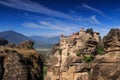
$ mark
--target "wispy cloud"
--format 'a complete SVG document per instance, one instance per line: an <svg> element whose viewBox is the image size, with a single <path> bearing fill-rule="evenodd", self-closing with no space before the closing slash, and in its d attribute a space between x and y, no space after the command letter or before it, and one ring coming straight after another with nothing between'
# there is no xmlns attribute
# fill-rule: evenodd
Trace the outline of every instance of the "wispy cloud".
<svg viewBox="0 0 120 80"><path fill-rule="evenodd" d="M42 14L46 15L50 17L57 17L70 20L78 22L76 21L78 21L80 20L75 17L71 15L57 11L53 10L42 5L37 3L30 0L23 0L25 1L21 0L0 0L0 4L2 4L2 5L17 9L22 10L33 12ZM81 17L81 25L85 25L82 23L85 23L87 21L89 23L96 24L100 24L100 21L96 19L96 16L92 16L94 17L86 18L88 19ZM102 15L105 16L105 14L104 13L100 11L85 4L83 5L84 7L97 12ZM75 13L76 12L72 10L71 13ZM24 14L27 15L29 14Z"/></svg>
<svg viewBox="0 0 120 80"><path fill-rule="evenodd" d="M83 4L82 7L86 8L95 12L99 14L108 19L109 19L108 16L105 16L107 15L100 10L96 8L90 6L86 4Z"/></svg>
<svg viewBox="0 0 120 80"><path fill-rule="evenodd" d="M72 19L74 18L69 15L61 12L60 12L50 9L44 6L34 2L30 0L0 0L0 4L13 8L21 10L23 10L32 12L39 13L49 16L58 17L63 18Z"/></svg>
<svg viewBox="0 0 120 80"><path fill-rule="evenodd" d="M69 35L75 31L79 31L77 30L79 29L84 26L81 26L69 23L69 24L62 22L58 22L56 21L55 23L43 21L39 21L38 23L30 22L28 22L21 24L25 27L30 28L34 28L38 29L49 30L47 29L52 30L58 33L57 35L61 33L62 34L64 34ZM49 33L48 32L48 34L49 34ZM56 34L56 33L55 32L55 34Z"/></svg>
<svg viewBox="0 0 120 80"><path fill-rule="evenodd" d="M80 17L82 16L78 17L78 20L82 22L83 23L85 23L97 25L103 25L96 17L96 15L92 15L92 16L86 18Z"/></svg>
<svg viewBox="0 0 120 80"><path fill-rule="evenodd" d="M95 23L98 24L102 25L103 24L99 21L98 20L95 15L91 16L90 18L93 24Z"/></svg>

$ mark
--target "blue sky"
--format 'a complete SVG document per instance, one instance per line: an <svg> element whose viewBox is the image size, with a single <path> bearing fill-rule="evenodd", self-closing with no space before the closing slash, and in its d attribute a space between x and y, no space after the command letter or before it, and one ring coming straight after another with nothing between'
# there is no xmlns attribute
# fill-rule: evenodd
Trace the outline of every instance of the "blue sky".
<svg viewBox="0 0 120 80"><path fill-rule="evenodd" d="M0 0L0 31L13 30L24 34L28 36L35 35L52 36L56 36L61 34L68 35L72 34L72 33L80 30L80 28L85 28L85 29L89 28L93 28L95 32L96 31L100 32L102 36L106 34L111 28L120 28L120 0Z"/></svg>

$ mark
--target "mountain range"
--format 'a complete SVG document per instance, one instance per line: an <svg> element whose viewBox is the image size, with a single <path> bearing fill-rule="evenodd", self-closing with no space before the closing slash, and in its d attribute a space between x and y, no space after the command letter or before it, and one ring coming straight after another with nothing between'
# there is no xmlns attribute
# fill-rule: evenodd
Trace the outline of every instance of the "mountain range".
<svg viewBox="0 0 120 80"><path fill-rule="evenodd" d="M18 44L22 42L22 41L31 40L35 42L34 48L50 48L55 44L59 42L60 37L58 36L47 38L49 37L41 36L36 36L38 35L30 36L26 36L20 33L16 32L12 30L10 30L6 31L0 32L0 38L4 38L4 39L8 40L9 43L13 43Z"/></svg>

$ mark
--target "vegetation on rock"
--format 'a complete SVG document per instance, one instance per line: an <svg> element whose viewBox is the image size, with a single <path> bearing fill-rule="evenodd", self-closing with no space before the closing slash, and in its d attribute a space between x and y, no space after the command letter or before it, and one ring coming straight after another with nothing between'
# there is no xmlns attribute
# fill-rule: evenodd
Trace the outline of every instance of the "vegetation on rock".
<svg viewBox="0 0 120 80"><path fill-rule="evenodd" d="M97 46L96 49L96 53L101 55L104 54L104 47L102 46Z"/></svg>
<svg viewBox="0 0 120 80"><path fill-rule="evenodd" d="M88 28L86 31L86 33L90 33L92 36L94 32L92 28Z"/></svg>
<svg viewBox="0 0 120 80"><path fill-rule="evenodd" d="M93 61L94 57L91 55L84 55L83 58L86 63L91 63Z"/></svg>

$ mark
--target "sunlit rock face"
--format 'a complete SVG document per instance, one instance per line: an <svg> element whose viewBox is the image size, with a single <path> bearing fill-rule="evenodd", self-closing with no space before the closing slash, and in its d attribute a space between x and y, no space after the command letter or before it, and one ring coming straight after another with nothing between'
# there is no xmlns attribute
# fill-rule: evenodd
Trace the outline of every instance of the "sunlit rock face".
<svg viewBox="0 0 120 80"><path fill-rule="evenodd" d="M112 51L114 52L109 52L102 56L100 56L96 57L96 58L92 64L92 68L91 66L92 70L91 75L91 79L89 80L120 80L120 51Z"/></svg>
<svg viewBox="0 0 120 80"><path fill-rule="evenodd" d="M103 44L107 52L108 51L111 51L114 50L112 51L116 50L120 50L120 29L111 29L107 35L103 38Z"/></svg>
<svg viewBox="0 0 120 80"><path fill-rule="evenodd" d="M104 47L106 52L106 54L101 56L96 56L96 57L93 63L92 62L92 66L91 79L89 80L120 80L120 29L111 29L109 33L104 37L103 42Z"/></svg>
<svg viewBox="0 0 120 80"><path fill-rule="evenodd" d="M95 32L94 31L91 35L91 33L88 33L82 29L79 32L75 33L71 34L73 35L67 36L61 35L60 43L55 45L53 48L53 49L50 61L48 61L49 68L46 76L46 80L88 80L89 77L90 65L86 63L83 59L83 56L81 55L90 55L94 54L96 46L100 43L100 38L99 33ZM79 56L78 54L79 52Z"/></svg>

